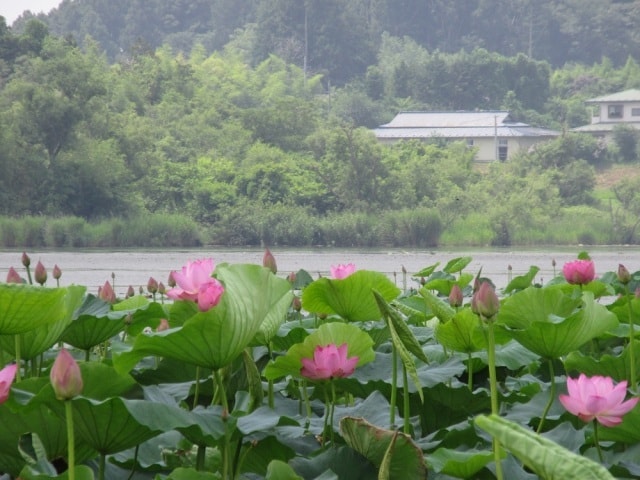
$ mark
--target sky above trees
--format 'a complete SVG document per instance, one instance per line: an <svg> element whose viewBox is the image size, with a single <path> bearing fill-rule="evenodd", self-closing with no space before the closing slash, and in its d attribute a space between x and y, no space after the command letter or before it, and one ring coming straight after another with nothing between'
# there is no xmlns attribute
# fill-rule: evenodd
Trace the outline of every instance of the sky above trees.
<svg viewBox="0 0 640 480"><path fill-rule="evenodd" d="M42 12L47 14L52 9L57 7L61 2L61 0L22 0L18 2L10 1L0 2L0 16L5 17L7 25L11 25L15 19L16 19L26 10L30 10L32 13L37 14Z"/></svg>

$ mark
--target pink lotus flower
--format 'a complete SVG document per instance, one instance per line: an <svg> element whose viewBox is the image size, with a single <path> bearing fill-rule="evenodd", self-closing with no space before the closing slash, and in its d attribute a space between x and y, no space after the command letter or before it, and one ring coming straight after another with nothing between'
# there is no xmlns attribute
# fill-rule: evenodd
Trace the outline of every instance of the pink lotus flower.
<svg viewBox="0 0 640 480"><path fill-rule="evenodd" d="M0 372L0 404L4 403L8 399L10 391L11 386L13 382L18 368L17 364L10 364L2 369Z"/></svg>
<svg viewBox="0 0 640 480"><path fill-rule="evenodd" d="M347 344L345 343L338 347L334 344L330 344L326 346L317 346L314 351L314 359L304 358L301 359L302 367L300 372L302 376L306 377L312 380L324 380L337 377L347 377L353 373L359 360L357 356L347 358Z"/></svg>
<svg viewBox="0 0 640 480"><path fill-rule="evenodd" d="M212 277L213 272L215 267L212 259L205 259L189 262L182 268L180 272L173 272L173 277L177 286L166 292L166 295L173 300L188 300L196 302L200 311L206 312L213 307L218 304L224 291L223 285L216 279Z"/></svg>
<svg viewBox="0 0 640 480"><path fill-rule="evenodd" d="M23 283L22 279L18 273L14 268L15 267L10 267L8 274L7 273L6 283L19 283L17 284Z"/></svg>
<svg viewBox="0 0 640 480"><path fill-rule="evenodd" d="M56 396L57 400L68 400L80 394L83 389L83 381L79 366L71 354L66 349L62 348L59 353L50 371L50 380Z"/></svg>
<svg viewBox="0 0 640 480"><path fill-rule="evenodd" d="M353 263L348 264L340 264L336 266L331 265L330 272L332 279L343 279L347 277L353 273L357 269Z"/></svg>
<svg viewBox="0 0 640 480"><path fill-rule="evenodd" d="M42 261L38 261L38 262L35 269L34 277L37 283L39 283L41 286L45 284L47 280L47 272L44 266L41 262Z"/></svg>
<svg viewBox="0 0 640 480"><path fill-rule="evenodd" d="M106 281L104 285L100 287L98 293L98 297L107 303L114 304L117 299L114 291L109 281Z"/></svg>
<svg viewBox="0 0 640 480"><path fill-rule="evenodd" d="M567 282L571 284L584 285L592 281L595 277L595 267L593 261L589 260L576 260L565 263L563 267L563 274Z"/></svg>
<svg viewBox="0 0 640 480"><path fill-rule="evenodd" d="M577 416L586 423L595 419L603 425L609 427L616 426L622 422L622 416L634 408L640 398L635 398L625 401L627 382L623 381L614 386L611 378L599 376L588 377L581 373L578 379L567 378L568 395L560 394L559 399L563 406L571 413Z"/></svg>
<svg viewBox="0 0 640 480"><path fill-rule="evenodd" d="M277 272L277 264L275 258L268 248L266 248L263 258L263 265L264 267L269 269L272 273L276 274Z"/></svg>
<svg viewBox="0 0 640 480"><path fill-rule="evenodd" d="M473 312L487 319L489 319L495 316L499 310L500 306L500 302L493 286L487 281L481 282L478 289L472 297L471 307Z"/></svg>
<svg viewBox="0 0 640 480"><path fill-rule="evenodd" d="M464 299L463 292L458 284L454 284L452 287L448 298L450 306L454 307L458 307L462 306Z"/></svg>

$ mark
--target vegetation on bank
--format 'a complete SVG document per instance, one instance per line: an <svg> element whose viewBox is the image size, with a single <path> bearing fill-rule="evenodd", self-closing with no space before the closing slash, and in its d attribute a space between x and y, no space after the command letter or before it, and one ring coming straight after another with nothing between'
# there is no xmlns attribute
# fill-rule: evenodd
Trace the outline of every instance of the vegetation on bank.
<svg viewBox="0 0 640 480"><path fill-rule="evenodd" d="M639 242L640 180L630 175L609 186L606 194L596 190L596 170L619 164L638 165L638 131L620 126L612 143L604 144L587 135L569 133L571 128L590 121L585 98L640 86L640 68L632 57L622 66L606 58L591 66L568 64L559 68L521 54L509 57L482 49L449 53L428 50L409 37L382 36L375 65L343 85L331 86L323 72L313 72L274 54L258 62L248 54L242 34L211 55L202 44L183 54L167 45L154 50L133 50L111 64L97 43L84 43L82 50L71 38L52 37L43 23L31 21L18 34L0 26L0 215L5 215L0 234L4 246L191 246L200 244L305 246L309 245L427 247L444 245L581 244L626 244ZM558 139L535 147L506 163L495 163L480 170L473 160L475 152L463 142L407 142L381 146L369 128L389 120L399 109L509 109L517 120L556 128L564 132Z"/></svg>

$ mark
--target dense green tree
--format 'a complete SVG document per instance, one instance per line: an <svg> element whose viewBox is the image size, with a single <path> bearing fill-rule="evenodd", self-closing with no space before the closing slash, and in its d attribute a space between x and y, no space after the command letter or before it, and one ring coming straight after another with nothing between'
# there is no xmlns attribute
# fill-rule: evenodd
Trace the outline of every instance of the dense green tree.
<svg viewBox="0 0 640 480"><path fill-rule="evenodd" d="M640 136L637 130L631 126L622 124L615 127L613 131L613 139L614 143L617 148L617 154L622 162L630 163L638 161L638 148Z"/></svg>

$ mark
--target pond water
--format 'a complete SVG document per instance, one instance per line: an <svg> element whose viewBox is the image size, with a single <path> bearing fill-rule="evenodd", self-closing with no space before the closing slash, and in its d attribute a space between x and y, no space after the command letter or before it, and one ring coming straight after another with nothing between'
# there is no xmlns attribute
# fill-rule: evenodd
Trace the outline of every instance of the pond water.
<svg viewBox="0 0 640 480"><path fill-rule="evenodd" d="M482 275L491 278L500 289L508 283L509 265L513 276L525 274L533 264L540 268L536 281L546 282L554 276L552 261L556 261L555 273L560 274L563 263L576 258L578 252L587 249L596 265L596 272L616 271L619 263L623 264L632 272L640 270L640 247L615 246L611 247L593 247L521 249L441 249L431 250L367 249L286 249L272 248L278 267L278 275L284 276L302 269L307 270L314 278L321 274L327 276L331 265L342 263L354 263L358 269L376 270L389 276L399 287L403 287L403 266L407 273L407 287L416 286L416 281L410 276L426 267L439 262L442 268L449 260L462 256L470 256L473 260L465 270L476 274L482 267ZM55 263L63 270L60 285L80 284L87 286L89 292L95 293L98 287L108 280L115 284L116 293L123 296L129 284L136 288L146 286L149 276L166 283L169 272L180 269L188 260L211 257L218 263L262 263L263 248L199 248L193 249L150 250L84 250L62 251L28 251L34 269L39 259L43 263L49 274L48 286L54 286L55 282L50 276ZM0 251L0 281L4 281L8 268L13 266L25 277L24 268L21 263L22 250Z"/></svg>

